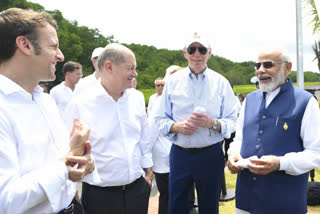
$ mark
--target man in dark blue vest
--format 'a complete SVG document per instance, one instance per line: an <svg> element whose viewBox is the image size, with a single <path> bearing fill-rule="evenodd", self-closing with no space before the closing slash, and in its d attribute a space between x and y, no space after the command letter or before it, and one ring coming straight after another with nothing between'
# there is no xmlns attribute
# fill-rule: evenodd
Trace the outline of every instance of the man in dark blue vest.
<svg viewBox="0 0 320 214"><path fill-rule="evenodd" d="M236 192L236 214L256 213L261 214L303 214L307 213L306 192L308 177L308 172L312 169L320 166L320 112L317 100L309 93L292 85L291 79L286 79L292 69L292 63L284 50L276 49L262 51L255 64L256 74L259 80L260 89L249 94L243 104L237 124L236 131L236 136L228 151L229 156L228 167L232 173L238 173Z"/></svg>

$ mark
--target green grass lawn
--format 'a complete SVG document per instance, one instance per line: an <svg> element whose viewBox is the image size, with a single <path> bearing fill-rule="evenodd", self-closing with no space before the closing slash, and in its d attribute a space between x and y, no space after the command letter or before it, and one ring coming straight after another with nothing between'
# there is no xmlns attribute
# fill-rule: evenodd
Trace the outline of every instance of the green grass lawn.
<svg viewBox="0 0 320 214"><path fill-rule="evenodd" d="M220 202L219 205L219 213L222 214L234 214L235 212L235 200L230 200L232 201L224 202ZM234 190L235 190L236 178L237 175L235 174L231 174L226 168L225 173L226 181L226 185L227 189ZM320 206L308 206L308 214L319 214L320 212ZM320 168L319 168L315 170L315 181L320 182Z"/></svg>

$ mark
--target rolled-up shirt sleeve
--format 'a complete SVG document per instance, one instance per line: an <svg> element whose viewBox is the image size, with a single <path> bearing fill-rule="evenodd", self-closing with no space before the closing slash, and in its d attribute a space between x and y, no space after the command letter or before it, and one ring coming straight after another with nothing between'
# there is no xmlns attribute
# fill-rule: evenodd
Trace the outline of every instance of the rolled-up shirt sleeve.
<svg viewBox="0 0 320 214"><path fill-rule="evenodd" d="M168 88L167 84L166 84L164 89L160 100L159 105L154 106L154 118L155 122L158 127L161 134L169 139L169 140L174 141L176 137L176 133L170 133L171 126L175 123L175 122L172 117L172 113L170 97L168 93L167 87Z"/></svg>
<svg viewBox="0 0 320 214"><path fill-rule="evenodd" d="M226 84L221 93L224 95L223 103L221 111L221 119L219 119L221 126L221 134L223 138L230 138L231 134L235 131L235 126L237 119L238 110L237 99L239 99L235 96L233 91L229 84Z"/></svg>

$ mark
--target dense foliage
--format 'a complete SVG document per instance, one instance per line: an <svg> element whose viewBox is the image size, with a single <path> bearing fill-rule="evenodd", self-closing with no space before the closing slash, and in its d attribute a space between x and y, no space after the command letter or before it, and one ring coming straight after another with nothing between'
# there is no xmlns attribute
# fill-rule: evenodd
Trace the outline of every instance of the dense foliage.
<svg viewBox="0 0 320 214"><path fill-rule="evenodd" d="M61 49L65 57L65 62L70 60L80 62L83 67L83 72L85 76L88 75L93 68L92 67L90 59L93 49L97 47L103 47L112 42L116 42L110 31L110 36L105 36L100 33L98 29L91 29L85 26L79 26L77 21L70 21L64 18L62 14L58 9L53 11L46 11L53 15L59 26L58 35ZM123 44L128 47L135 53L137 62L138 82L138 89L149 89L154 87L154 81L157 77L164 76L166 68L173 64L175 64L183 67L187 66L187 60L184 58L182 50L178 50L158 49L153 46L149 46L136 44ZM233 62L225 58L214 55L208 60L208 67L220 73L224 76L234 85L250 84L250 78L256 74L253 67L253 62ZM4 10L11 7L30 8L37 11L45 10L41 5L29 2L25 0L2 0L0 4L0 11ZM63 63L57 65L57 80L49 84L51 87L61 82L64 78L61 70ZM311 72L305 72L305 81L319 81L319 75ZM289 75L296 82L296 71Z"/></svg>

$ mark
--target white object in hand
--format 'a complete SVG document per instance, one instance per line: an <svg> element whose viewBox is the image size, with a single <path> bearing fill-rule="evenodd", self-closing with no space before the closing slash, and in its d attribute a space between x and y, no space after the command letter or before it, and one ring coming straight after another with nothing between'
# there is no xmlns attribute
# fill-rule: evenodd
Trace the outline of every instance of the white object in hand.
<svg viewBox="0 0 320 214"><path fill-rule="evenodd" d="M205 108L201 106L196 106L193 111L196 112L202 113L206 113L207 112Z"/></svg>
<svg viewBox="0 0 320 214"><path fill-rule="evenodd" d="M242 159L236 162L236 164L240 167L244 168L248 168L248 164L256 165L254 164L256 163L252 163L249 159L250 158L245 158L247 159ZM256 156L251 156L253 157L249 157L252 159L260 159Z"/></svg>

